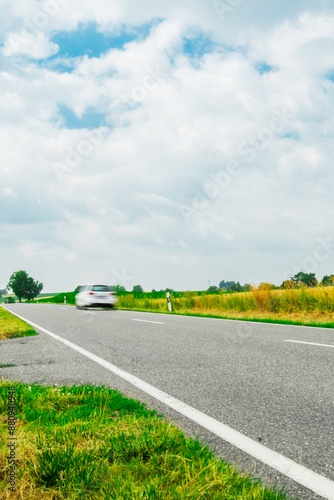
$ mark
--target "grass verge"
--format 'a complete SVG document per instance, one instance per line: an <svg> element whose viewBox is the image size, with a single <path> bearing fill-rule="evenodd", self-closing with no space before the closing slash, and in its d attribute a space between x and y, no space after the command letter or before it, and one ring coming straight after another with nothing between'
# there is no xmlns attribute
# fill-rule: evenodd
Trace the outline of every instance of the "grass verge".
<svg viewBox="0 0 334 500"><path fill-rule="evenodd" d="M0 306L0 340L4 340L14 338L24 337L37 335L37 333L26 323L13 315Z"/></svg>
<svg viewBox="0 0 334 500"><path fill-rule="evenodd" d="M1 402L0 425L1 444L0 451L0 497L4 499L90 499L151 499L287 500L283 493L265 488L260 481L238 473L236 469L214 456L210 450L198 441L187 437L175 426L165 421L154 411L149 410L138 401L127 399L118 392L105 387L88 386L58 387L45 387L0 381L0 398ZM8 433L6 412L8 389L11 385L15 387L17 421L15 433L18 440L16 449L17 473L16 493L8 490L7 438Z"/></svg>

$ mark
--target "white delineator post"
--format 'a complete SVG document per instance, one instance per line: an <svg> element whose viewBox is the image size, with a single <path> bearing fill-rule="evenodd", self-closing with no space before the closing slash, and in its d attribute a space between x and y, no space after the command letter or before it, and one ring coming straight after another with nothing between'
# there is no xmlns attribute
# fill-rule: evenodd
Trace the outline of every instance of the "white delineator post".
<svg viewBox="0 0 334 500"><path fill-rule="evenodd" d="M64 296L64 304L66 304L66 296Z"/></svg>
<svg viewBox="0 0 334 500"><path fill-rule="evenodd" d="M172 309L172 306L170 297L170 293L168 292L167 292L168 308L168 309L171 313Z"/></svg>

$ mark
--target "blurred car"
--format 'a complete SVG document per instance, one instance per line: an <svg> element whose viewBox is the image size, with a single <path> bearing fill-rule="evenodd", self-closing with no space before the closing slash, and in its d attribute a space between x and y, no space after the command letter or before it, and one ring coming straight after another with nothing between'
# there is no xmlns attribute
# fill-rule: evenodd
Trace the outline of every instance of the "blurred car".
<svg viewBox="0 0 334 500"><path fill-rule="evenodd" d="M76 308L95 307L104 307L111 308L115 307L117 301L117 297L115 292L111 290L111 287L107 285L87 285L81 287L78 292L75 298Z"/></svg>

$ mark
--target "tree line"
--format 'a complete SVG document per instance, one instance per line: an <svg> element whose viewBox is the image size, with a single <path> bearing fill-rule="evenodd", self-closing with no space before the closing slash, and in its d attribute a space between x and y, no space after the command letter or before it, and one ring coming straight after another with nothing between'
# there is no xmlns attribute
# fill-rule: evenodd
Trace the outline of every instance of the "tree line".
<svg viewBox="0 0 334 500"><path fill-rule="evenodd" d="M32 300L38 296L43 288L43 284L35 280L28 275L26 271L20 270L12 274L7 285L6 289L0 290L0 298L4 295L8 293L7 290L12 290L20 302L24 299L28 300ZM280 286L266 282L260 283L258 289L289 289L305 287L311 288L318 286L334 286L334 274L323 276L320 282L317 279L315 273L305 273L301 271L288 280L284 280ZM218 286L210 286L206 291L198 292L212 294L226 292L232 293L237 292L250 291L253 285L247 284L241 285L239 282L222 280ZM144 293L142 285L134 285L131 291L127 291L123 285L116 285L112 287L118 295L132 293L138 296ZM171 292L175 295L182 292L177 292L170 288L158 291L154 289L150 292L145 293L145 295L149 294L151 298L164 298L167 292ZM74 291L78 292L80 285Z"/></svg>
<svg viewBox="0 0 334 500"><path fill-rule="evenodd" d="M334 274L330 275L325 275L320 282L317 279L315 273L305 273L301 271L288 280L284 280L280 286L266 282L262 282L258 287L260 289L289 289L305 287L312 288L318 286L334 286ZM218 293L221 291L234 292L249 291L253 286L249 284L240 285L240 282L228 281L224 281L224 280L219 283L219 287L215 286L212 286L208 288L207 292L212 293Z"/></svg>

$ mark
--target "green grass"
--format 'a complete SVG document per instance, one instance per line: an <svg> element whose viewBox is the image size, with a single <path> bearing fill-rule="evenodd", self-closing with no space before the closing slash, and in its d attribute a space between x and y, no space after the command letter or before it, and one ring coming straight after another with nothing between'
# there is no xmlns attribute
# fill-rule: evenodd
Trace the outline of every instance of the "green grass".
<svg viewBox="0 0 334 500"><path fill-rule="evenodd" d="M75 304L75 300L76 292L65 292L63 293L57 294L51 297L38 299L38 304L39 303L47 303L64 304L64 299L66 295L66 304L69 305L73 305ZM36 300L35 300L31 302L37 302Z"/></svg>
<svg viewBox="0 0 334 500"><path fill-rule="evenodd" d="M37 333L26 323L10 313L0 306L0 340L4 340L14 338L24 337L37 335Z"/></svg>
<svg viewBox="0 0 334 500"><path fill-rule="evenodd" d="M19 301L16 295L12 294L7 294L0 297L0 303L6 303L6 299L10 297L11 297L17 302ZM37 299L47 298L51 298L58 295L58 293L42 293L37 296ZM22 299L23 302L25 302L25 299Z"/></svg>
<svg viewBox="0 0 334 500"><path fill-rule="evenodd" d="M203 317L285 324L334 328L334 286L330 287L319 287L311 289L299 288L301 289L284 290L254 289L250 292L209 294L199 294L195 292L185 292L181 295L175 296L171 294L173 309L173 314ZM133 310L156 313L168 313L167 300L161 298L153 299L146 296L137 297L131 294L119 297L118 308L125 310Z"/></svg>
<svg viewBox="0 0 334 500"><path fill-rule="evenodd" d="M258 289L254 288L250 292L207 294L198 294L198 292L185 292L181 295L175 296L172 292L171 297L174 311L178 311L221 315L226 312L268 314L286 314L291 315L300 313L321 314L330 318L334 321L334 287L319 287L313 288L305 288L282 290ZM166 298L150 299L149 294L138 297L133 294L119 295L119 306L130 309L134 307L156 310L166 310L167 304Z"/></svg>
<svg viewBox="0 0 334 500"><path fill-rule="evenodd" d="M187 437L177 428L139 402L124 397L118 392L105 387L86 386L74 387L45 387L0 381L0 433L2 437L0 454L0 497L18 499L111 499L115 500L134 499L160 499L283 500L287 498L284 494L264 487L259 481L239 473L236 469L214 455L209 449L197 440ZM7 487L8 466L6 460L8 452L6 445L7 430L6 401L8 387L15 385L17 402L18 474L16 493L9 495Z"/></svg>

